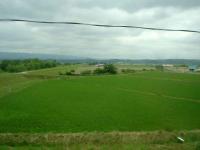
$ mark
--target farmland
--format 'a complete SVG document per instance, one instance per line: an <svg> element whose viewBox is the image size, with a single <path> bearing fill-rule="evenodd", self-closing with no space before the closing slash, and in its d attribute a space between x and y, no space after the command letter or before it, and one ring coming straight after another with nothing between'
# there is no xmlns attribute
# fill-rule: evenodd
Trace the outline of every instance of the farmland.
<svg viewBox="0 0 200 150"><path fill-rule="evenodd" d="M170 131L196 130L200 129L200 78L199 74L186 74L168 72L150 71L139 71L135 73L128 74L87 76L61 77L58 74L59 71L64 71L72 69L79 71L86 69L94 69L94 66L84 65L70 65L72 66L59 67L28 72L20 74L0 73L1 90L0 91L0 133L31 133L66 133L103 132L107 133L112 132L149 132L161 130ZM47 76L46 78L40 78L36 75ZM53 78L47 78L51 76Z"/></svg>
<svg viewBox="0 0 200 150"><path fill-rule="evenodd" d="M163 129L170 130L193 129L198 129L200 126L200 111L199 107L200 103L200 93L198 92L200 88L200 79L199 75L181 74L154 72L144 72L128 75L114 75L100 76L78 77L63 79L53 79L45 80L13 93L1 97L0 102L0 123L1 125L0 132L71 132L94 131L130 131L159 130Z"/></svg>

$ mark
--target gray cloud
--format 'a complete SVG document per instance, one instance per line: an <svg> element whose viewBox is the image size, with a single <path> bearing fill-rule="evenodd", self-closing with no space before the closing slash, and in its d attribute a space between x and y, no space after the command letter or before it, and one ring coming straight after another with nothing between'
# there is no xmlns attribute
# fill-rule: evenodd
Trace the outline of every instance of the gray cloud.
<svg viewBox="0 0 200 150"><path fill-rule="evenodd" d="M151 31L131 29L118 29L65 25L49 25L22 23L0 23L0 51L20 52L51 53L81 56L99 58L154 58L193 58L200 59L200 35L198 34L175 32L174 33L157 31ZM0 18L9 18L32 19L58 21L74 21L98 23L132 25L156 27L162 28L187 29L200 30L200 21L199 17L200 11L200 1L196 0L181 0L183 1L173 0L164 1L158 0L142 0L138 1L126 0L121 1L111 0L82 0L45 0L41 1L29 0L5 0L0 2Z"/></svg>
<svg viewBox="0 0 200 150"><path fill-rule="evenodd" d="M139 0L135 1L131 0L122 0L124 1L112 0L108 1L102 0L88 0L82 1L76 0L76 3L80 8L84 8L99 7L107 9L114 8L119 8L123 9L127 11L133 12L139 9L147 8L160 7L174 7L187 9L191 8L198 7L200 6L200 1L196 0L189 0L191 1L185 0L180 0L182 1L174 0Z"/></svg>

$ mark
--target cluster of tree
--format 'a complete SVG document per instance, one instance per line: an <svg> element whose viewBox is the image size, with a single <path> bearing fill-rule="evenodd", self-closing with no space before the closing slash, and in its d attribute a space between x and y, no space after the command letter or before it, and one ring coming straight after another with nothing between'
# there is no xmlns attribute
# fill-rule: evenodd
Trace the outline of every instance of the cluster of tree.
<svg viewBox="0 0 200 150"><path fill-rule="evenodd" d="M160 71L164 71L164 67L161 65L157 65L155 66L156 70Z"/></svg>
<svg viewBox="0 0 200 150"><path fill-rule="evenodd" d="M75 75L75 70L73 68L72 70L64 72L63 74L63 72L59 72L59 75Z"/></svg>
<svg viewBox="0 0 200 150"><path fill-rule="evenodd" d="M105 64L103 68L99 68L95 69L93 73L96 74L116 74L117 72L117 68L112 64Z"/></svg>
<svg viewBox="0 0 200 150"><path fill-rule="evenodd" d="M96 68L93 72L90 70L85 70L81 72L79 73L81 74L78 74L74 71L76 70L73 70L67 71L63 73L64 72L60 72L57 74L62 75L84 75L82 76L86 75L90 75L95 74L93 75L108 74L116 74L117 72L117 68L112 64L107 64L102 68Z"/></svg>
<svg viewBox="0 0 200 150"><path fill-rule="evenodd" d="M26 59L24 60L4 60L0 62L0 70L7 72L21 72L25 71L41 69L46 68L50 68L55 67L60 64L54 60L47 60L31 59Z"/></svg>
<svg viewBox="0 0 200 150"><path fill-rule="evenodd" d="M188 65L184 64L176 64L173 66L178 67L188 67Z"/></svg>

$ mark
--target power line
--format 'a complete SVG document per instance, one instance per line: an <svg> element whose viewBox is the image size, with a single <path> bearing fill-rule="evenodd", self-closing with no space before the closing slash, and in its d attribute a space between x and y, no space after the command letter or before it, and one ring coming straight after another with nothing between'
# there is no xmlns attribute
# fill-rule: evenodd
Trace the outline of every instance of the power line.
<svg viewBox="0 0 200 150"><path fill-rule="evenodd" d="M200 35L200 31L194 30L178 29L161 28L147 27L139 26L123 25L116 25L100 24L87 23L79 22L71 22L65 21L67 22L50 21L42 21L34 20L18 19L0 19L0 22L24 22L31 23L48 24L64 24L75 25L92 26L100 27L115 28L132 28L136 29L151 30L163 31L174 32L182 32L199 33Z"/></svg>

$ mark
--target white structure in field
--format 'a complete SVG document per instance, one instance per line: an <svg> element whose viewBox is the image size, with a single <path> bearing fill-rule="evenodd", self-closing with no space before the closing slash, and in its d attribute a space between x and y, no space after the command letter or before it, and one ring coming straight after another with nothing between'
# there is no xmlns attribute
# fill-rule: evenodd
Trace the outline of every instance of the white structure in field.
<svg viewBox="0 0 200 150"><path fill-rule="evenodd" d="M180 137L177 137L178 141L182 143L184 142L184 139Z"/></svg>

